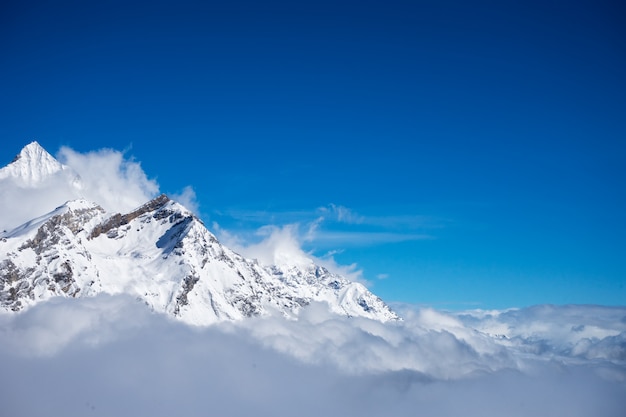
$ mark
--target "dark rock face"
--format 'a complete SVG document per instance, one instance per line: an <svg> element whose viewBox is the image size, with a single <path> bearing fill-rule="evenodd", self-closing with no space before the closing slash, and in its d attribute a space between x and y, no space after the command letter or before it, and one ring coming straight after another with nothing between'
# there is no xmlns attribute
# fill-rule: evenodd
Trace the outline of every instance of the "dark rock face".
<svg viewBox="0 0 626 417"><path fill-rule="evenodd" d="M180 314L180 307L183 306L188 305L188 300L187 296L193 289L195 285L199 280L199 278L195 276L187 276L183 281L181 294L177 298L177 300L174 312L175 316Z"/></svg>
<svg viewBox="0 0 626 417"><path fill-rule="evenodd" d="M100 206L95 205L90 207L69 209L65 212L51 217L37 229L35 236L25 241L17 248L17 252L9 252L0 264L0 306L15 311L21 310L24 306L23 300L33 300L47 290L51 294L76 297L81 290L80 286L76 282L76 272L67 252L90 259L90 255L81 244L77 235L84 230L85 224L104 211ZM25 252L31 250L35 256L31 264L19 267L13 260L17 259L20 252Z"/></svg>
<svg viewBox="0 0 626 417"><path fill-rule="evenodd" d="M167 204L170 200L164 193L158 197L152 200L130 213L122 215L118 213L109 218L107 221L95 227L89 236L90 239L93 239L104 233L107 233L113 229L127 224L134 219L148 212L157 210ZM163 218L167 217L166 213Z"/></svg>
<svg viewBox="0 0 626 417"><path fill-rule="evenodd" d="M30 292L30 287L26 281L22 279L22 275L17 267L9 258L0 263L0 305L9 308L13 311L18 311L22 308L22 304L20 300L23 297L28 297Z"/></svg>

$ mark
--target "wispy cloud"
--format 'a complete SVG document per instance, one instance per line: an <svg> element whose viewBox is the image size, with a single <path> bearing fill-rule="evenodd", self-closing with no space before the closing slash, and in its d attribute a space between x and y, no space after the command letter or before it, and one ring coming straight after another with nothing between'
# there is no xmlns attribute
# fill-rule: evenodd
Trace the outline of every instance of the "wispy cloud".
<svg viewBox="0 0 626 417"><path fill-rule="evenodd" d="M253 224L257 225L299 223L308 223L315 221L326 225L335 223L349 225L372 226L391 229L414 230L418 229L429 230L434 230L442 228L448 224L449 220L428 215L408 214L366 215L361 214L352 209L331 203L327 205L313 209L291 210L253 210L233 209L217 210L213 213L219 217L229 218L238 222Z"/></svg>
<svg viewBox="0 0 626 417"><path fill-rule="evenodd" d="M356 213L352 210L346 207L339 205L332 204L332 203L327 206L318 208L317 211L323 216L330 219L334 220L338 222L350 224L361 224L365 221L365 217L360 215Z"/></svg>
<svg viewBox="0 0 626 417"><path fill-rule="evenodd" d="M232 220L236 222L255 227L271 224L277 225L281 224L298 223L304 221L310 221L319 217L314 210L286 210L282 211L266 210L256 210L234 209L230 208L228 209L216 210L212 213L217 217Z"/></svg>
<svg viewBox="0 0 626 417"><path fill-rule="evenodd" d="M291 224L280 227L276 226L265 226L258 229L254 235L261 238L257 241L242 239L241 235L233 234L223 229L215 222L214 227L221 241L237 252L248 258L255 259L266 265L283 264L294 265L307 265L312 262L325 267L332 272L342 275L348 279L368 285L369 283L363 278L363 274L356 264L344 265L337 263L334 257L335 252L329 252L321 256L317 256L303 248L303 242L311 231L310 229L303 233L299 224Z"/></svg>
<svg viewBox="0 0 626 417"><path fill-rule="evenodd" d="M290 210L281 212L257 210L230 210L215 212L215 218L222 219L232 228L224 227L217 221L213 221L213 229L221 240L245 256L259 259L266 263L287 259L287 254L297 260L306 257L336 273L367 285L371 282L364 278L362 270L355 264L343 265L337 262L334 255L343 250L359 247L367 247L413 241L435 239L436 235L429 232L442 226L442 222L429 216L411 215L367 216L341 205L330 204L310 210Z"/></svg>
<svg viewBox="0 0 626 417"><path fill-rule="evenodd" d="M398 233L388 232L348 231L337 231L321 230L316 233L313 241L317 244L324 247L331 245L338 245L344 247L367 246L372 246L389 243L395 243L408 241L425 240L429 240L435 238L431 235L423 234Z"/></svg>
<svg viewBox="0 0 626 417"><path fill-rule="evenodd" d="M335 273L340 274L353 281L357 281L369 286L372 282L365 278L362 270L356 263L342 264L337 261L334 255L348 248L365 247L411 241L432 239L432 235L413 233L402 233L393 231L355 230L333 230L323 216L318 216L301 223L293 223L281 225L270 224L251 230L237 230L233 231L223 228L218 222L213 222L212 228L222 242L244 256L258 260L266 265L287 263L300 264L312 261L319 265L323 266ZM259 213L255 213L252 217L259 219ZM307 214L312 215L313 211ZM297 212L301 214L306 212Z"/></svg>
<svg viewBox="0 0 626 417"><path fill-rule="evenodd" d="M217 218L221 218L232 224L234 219L234 228L230 233L238 233L243 236L251 236L258 235L255 231L269 225L276 226L297 225L300 241L323 247L328 245L357 246L377 245L387 243L431 239L437 238L432 231L444 226L444 221L430 216L412 215L365 216L343 206L328 204L330 205L309 210L273 211L254 210L250 211L242 210L227 210L215 212Z"/></svg>
<svg viewBox="0 0 626 417"><path fill-rule="evenodd" d="M186 186L180 193L175 193L170 195L170 198L178 202L197 215L199 214L199 203L194 189L190 186Z"/></svg>

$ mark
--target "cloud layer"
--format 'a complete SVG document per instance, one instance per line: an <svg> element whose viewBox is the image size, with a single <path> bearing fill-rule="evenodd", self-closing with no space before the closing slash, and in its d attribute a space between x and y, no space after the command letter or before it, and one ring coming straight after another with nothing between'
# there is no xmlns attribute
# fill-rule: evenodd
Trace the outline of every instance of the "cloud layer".
<svg viewBox="0 0 626 417"><path fill-rule="evenodd" d="M16 315L0 315L0 359L5 365L1 387L4 411L9 415L194 415L212 414L238 416L255 414L281 416L357 415L434 416L620 416L626 404L626 365L619 355L595 355L593 360L558 349L523 350L464 323L468 319L433 310L413 310L404 322L391 325L332 316L319 304L306 309L299 321L273 317L195 329L150 312L142 304L125 297L100 296L95 298L53 300ZM604 310L602 329L623 334L625 309ZM558 309L540 316L553 330L572 321L569 312ZM605 352L626 351L623 343L608 336L602 339L608 346L597 348ZM593 319L584 308L578 308L577 326L590 326ZM517 310L518 323L532 323L535 310ZM568 345L557 334L547 340ZM533 336L523 339L533 345Z"/></svg>

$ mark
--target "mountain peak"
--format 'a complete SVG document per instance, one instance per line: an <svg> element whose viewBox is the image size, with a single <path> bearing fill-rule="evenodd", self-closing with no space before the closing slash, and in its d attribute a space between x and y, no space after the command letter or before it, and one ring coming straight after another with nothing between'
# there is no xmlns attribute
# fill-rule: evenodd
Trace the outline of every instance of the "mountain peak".
<svg viewBox="0 0 626 417"><path fill-rule="evenodd" d="M22 149L21 153L28 152L46 152L44 148L36 141L32 141L32 142L28 144Z"/></svg>
<svg viewBox="0 0 626 417"><path fill-rule="evenodd" d="M284 242L291 237L287 228L282 238L276 238L265 264L245 258L222 245L193 213L163 193L131 211L123 213L110 213L96 203L83 199L73 199L42 216L31 218L9 232L0 233L0 312L8 310L18 311L53 297L86 297L102 293L115 294L125 293L144 301L153 310L171 315L193 325L205 325L225 320L238 320L279 311L287 317L297 317L301 309L312 303L325 302L331 312L351 317L366 317L382 321L397 320L397 315L381 300L362 286L317 266L301 251L296 251ZM0 170L0 180L10 188L18 201L28 201L23 196L57 186L66 187L74 171L58 161L35 141L23 148L14 161ZM69 196L78 194L74 188Z"/></svg>
<svg viewBox="0 0 626 417"><path fill-rule="evenodd" d="M58 161L43 148L37 141L34 141L23 147L19 154L15 157L13 162L32 163L40 162L55 163L61 165Z"/></svg>
<svg viewBox="0 0 626 417"><path fill-rule="evenodd" d="M22 186L32 187L41 182L48 177L67 168L46 151L38 142L34 141L24 147L11 163L0 170L0 179L9 178L13 178L19 181Z"/></svg>

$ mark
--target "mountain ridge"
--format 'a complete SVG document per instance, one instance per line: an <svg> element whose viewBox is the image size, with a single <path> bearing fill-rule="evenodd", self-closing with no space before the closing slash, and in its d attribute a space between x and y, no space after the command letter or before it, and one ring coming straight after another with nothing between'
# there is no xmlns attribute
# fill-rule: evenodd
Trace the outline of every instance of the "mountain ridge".
<svg viewBox="0 0 626 417"><path fill-rule="evenodd" d="M331 272L313 262L295 265L261 265L258 261L245 258L221 244L198 217L181 205L162 194L126 214L108 213L95 202L72 200L41 216L0 235L0 309L17 312L53 297L75 297L92 296L101 293L115 294L124 293L133 295L155 311L167 314L193 325L208 325L216 322L269 314L275 309L287 317L297 318L298 313L311 302L325 302L331 311L341 315L366 317L380 321L399 320L398 316L380 299L363 286Z"/></svg>

